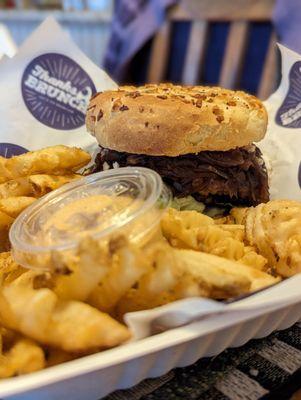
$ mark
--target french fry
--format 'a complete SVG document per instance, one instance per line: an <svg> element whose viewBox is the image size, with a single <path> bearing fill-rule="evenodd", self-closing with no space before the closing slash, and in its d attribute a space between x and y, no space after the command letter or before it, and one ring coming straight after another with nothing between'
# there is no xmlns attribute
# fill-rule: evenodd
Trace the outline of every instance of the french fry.
<svg viewBox="0 0 301 400"><path fill-rule="evenodd" d="M160 293L165 293L170 292L177 283L180 276L176 268L176 261L174 257L174 251L168 246L163 242L155 245L146 253L147 257L151 260L152 268L148 274L146 274L140 279L138 287L140 292L149 299L156 297L160 295Z"/></svg>
<svg viewBox="0 0 301 400"><path fill-rule="evenodd" d="M214 219L214 223L218 225L224 225L231 224L229 225L235 224L235 221L232 215L228 215L223 217L217 218Z"/></svg>
<svg viewBox="0 0 301 400"><path fill-rule="evenodd" d="M204 291L208 291L208 297L224 299L240 295L249 292L251 285L251 280L240 272L240 264L217 256L191 250L180 250L176 249L174 250L177 263L177 269L185 276L191 277L199 286Z"/></svg>
<svg viewBox="0 0 301 400"><path fill-rule="evenodd" d="M14 343L11 348L0 357L0 378L6 378L18 375L20 375L40 370L45 367L45 358L44 353L42 348L33 341L25 338L21 338Z"/></svg>
<svg viewBox="0 0 301 400"><path fill-rule="evenodd" d="M142 275L149 271L150 265L143 253L134 246L129 244L123 236L110 239L109 246L111 250L112 262L108 269L107 273L92 292L88 302L100 310L110 312L121 298L122 298L131 287L136 284Z"/></svg>
<svg viewBox="0 0 301 400"><path fill-rule="evenodd" d="M64 176L48 175L40 175L33 175L26 177L19 178L0 184L0 199L5 199L10 197L23 196L33 197L38 198L60 187L64 184L81 177L81 175L73 174Z"/></svg>
<svg viewBox="0 0 301 400"><path fill-rule="evenodd" d="M69 174L77 171L88 163L91 159L90 155L84 151L78 148L60 145L50 147L35 151L30 152L8 159L0 158L0 174L2 182L22 177L38 174L63 175Z"/></svg>
<svg viewBox="0 0 301 400"><path fill-rule="evenodd" d="M32 189L32 193L33 197L39 198L52 191L71 181L82 178L82 176L78 174L69 174L64 176L48 175L34 175L27 177Z"/></svg>
<svg viewBox="0 0 301 400"><path fill-rule="evenodd" d="M268 272L268 268L267 259L261 255L257 253L255 248L251 246L245 246L244 251L244 256L237 261L241 262L241 263L251 267L254 268L259 269L257 270Z"/></svg>
<svg viewBox="0 0 301 400"><path fill-rule="evenodd" d="M52 318L52 322L49 328L52 330L52 334L48 334L44 339L50 342L66 351L77 352L87 351L99 348L101 349L113 347L121 344L130 338L130 332L125 326L119 323L107 314L103 313L87 304L74 301L70 301L65 304L59 304L54 311Z"/></svg>
<svg viewBox="0 0 301 400"><path fill-rule="evenodd" d="M16 218L22 211L33 203L36 199L32 197L27 197L23 196L21 197L11 197L3 199L0 200L0 211L5 214L12 218Z"/></svg>
<svg viewBox="0 0 301 400"><path fill-rule="evenodd" d="M244 214L243 221L245 225L245 234L246 240L249 244L257 249L259 253L267 259L270 269L284 277L288 277L301 272L301 227L300 223L301 217L301 202L286 200L275 200L264 204L249 208L244 210ZM231 213L235 216L240 215L241 211L235 208Z"/></svg>
<svg viewBox="0 0 301 400"><path fill-rule="evenodd" d="M91 349L112 347L122 343L127 340L130 336L129 330L106 314L105 314L85 303L74 301L63 301L59 300L56 294L49 289L45 288L39 289L33 289L33 282L38 273L34 271L27 271L9 284L2 287L0 299L0 315L3 326L21 333L32 339L44 344L54 346L70 352L78 352L87 351Z"/></svg>
<svg viewBox="0 0 301 400"><path fill-rule="evenodd" d="M116 309L116 314L120 319L127 312L129 312L152 308L177 300L179 295L176 296L175 289L182 279L183 274L177 268L176 261L173 250L163 242L159 242L146 252L145 257L150 260L152 267L149 272L142 276L135 288L130 289L126 294L119 302Z"/></svg>
<svg viewBox="0 0 301 400"><path fill-rule="evenodd" d="M217 227L226 232L230 232L232 238L233 238L241 242L243 242L245 233L244 225L236 224L222 224Z"/></svg>
<svg viewBox="0 0 301 400"><path fill-rule="evenodd" d="M163 235L165 236L172 246L183 248L199 249L199 243L198 236L200 227L207 227L214 224L214 220L211 218L197 212L193 211L178 211L174 209L170 208L163 216L161 223L161 227Z"/></svg>
<svg viewBox="0 0 301 400"><path fill-rule="evenodd" d="M191 275L202 285L210 289L210 297L215 298L225 298L234 297L248 292L257 290L262 288L279 282L280 278L276 278L264 272L235 261L231 261L217 256L191 250L182 250L174 249L179 268L185 275Z"/></svg>
<svg viewBox="0 0 301 400"><path fill-rule="evenodd" d="M248 210L249 210L249 208L241 207L236 207L238 208L234 208L230 211L230 215L234 220L236 224L240 224L245 225L245 222Z"/></svg>
<svg viewBox="0 0 301 400"><path fill-rule="evenodd" d="M9 232L9 230L15 219L4 213L5 212L0 211L0 251L3 252L8 251L10 248L10 244L8 236Z"/></svg>
<svg viewBox="0 0 301 400"><path fill-rule="evenodd" d="M21 212L35 201L35 199L31 197L11 197L4 199L0 199L0 251L8 251L10 248L10 244L8 236L9 230L15 219Z"/></svg>
<svg viewBox="0 0 301 400"><path fill-rule="evenodd" d="M0 282L3 284L7 284L11 282L17 278L23 273L27 271L28 270L15 263L15 262L12 257L10 252L4 252L0 253Z"/></svg>
<svg viewBox="0 0 301 400"><path fill-rule="evenodd" d="M6 182L0 184L0 199L5 199L11 197L23 196L27 196L32 197L32 189L27 177L23 178L21 178L14 180L10 180Z"/></svg>
<svg viewBox="0 0 301 400"><path fill-rule="evenodd" d="M119 302L116 308L116 315L120 320L126 312L130 312L157 307L182 298L197 296L209 297L210 291L190 274L187 274L183 269L179 267L176 252L165 243L158 243L148 250L145 256L151 259L153 267L150 272L142 276L135 288L130 289L126 294Z"/></svg>
<svg viewBox="0 0 301 400"><path fill-rule="evenodd" d="M164 216L161 224L164 235L173 247L183 249L192 249L215 255L250 265L251 259L255 268L262 270L266 270L267 266L267 259L261 255L256 253L255 248L251 248L244 243L245 237L245 229L244 225L236 224L216 224L214 220L208 217L204 216L200 218L196 211L183 212L174 210L170 210Z"/></svg>
<svg viewBox="0 0 301 400"><path fill-rule="evenodd" d="M11 172L7 169L6 165L7 159L4 157L0 156L0 183L13 179Z"/></svg>
<svg viewBox="0 0 301 400"><path fill-rule="evenodd" d="M55 281L53 289L60 299L85 301L97 286L99 282L103 279L110 266L110 261L105 246L101 246L98 242L88 237L81 241L78 248L78 253L76 257L63 259L65 258L59 254L55 253L52 256L52 262L55 273Z"/></svg>

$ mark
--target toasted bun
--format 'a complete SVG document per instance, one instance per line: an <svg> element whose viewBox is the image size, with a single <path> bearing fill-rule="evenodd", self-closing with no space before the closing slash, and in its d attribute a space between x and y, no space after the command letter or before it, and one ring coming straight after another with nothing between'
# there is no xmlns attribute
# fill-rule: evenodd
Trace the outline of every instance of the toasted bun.
<svg viewBox="0 0 301 400"><path fill-rule="evenodd" d="M88 131L96 137L101 146L118 151L139 154L175 156L209 150L215 150L226 151L237 147L241 147L260 140L264 137L267 125L267 113L262 103L255 97L240 91L227 90L217 87L203 87L199 86L189 87L177 86L170 84L162 84L137 87L124 86L116 90L96 94L91 100L87 112L86 122Z"/></svg>

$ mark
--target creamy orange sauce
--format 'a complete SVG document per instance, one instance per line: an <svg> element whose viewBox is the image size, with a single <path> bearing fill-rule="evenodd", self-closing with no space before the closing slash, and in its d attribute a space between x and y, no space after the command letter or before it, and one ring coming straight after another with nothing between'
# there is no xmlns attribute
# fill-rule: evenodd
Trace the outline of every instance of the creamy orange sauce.
<svg viewBox="0 0 301 400"><path fill-rule="evenodd" d="M79 199L67 204L49 217L44 226L42 234L45 234L45 238L47 242L51 242L58 237L62 239L81 237L86 235L95 233L115 224L121 223L127 218L130 204L134 201L129 197L120 197L101 195L96 195Z"/></svg>

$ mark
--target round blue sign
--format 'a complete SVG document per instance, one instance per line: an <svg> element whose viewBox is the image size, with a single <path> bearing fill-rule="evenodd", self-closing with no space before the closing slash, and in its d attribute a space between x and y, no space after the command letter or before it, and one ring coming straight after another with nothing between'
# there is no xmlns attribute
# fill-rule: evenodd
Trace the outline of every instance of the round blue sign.
<svg viewBox="0 0 301 400"><path fill-rule="evenodd" d="M9 143L0 143L0 156L7 158L12 158L10 157L18 155L28 152L28 150L18 145Z"/></svg>
<svg viewBox="0 0 301 400"><path fill-rule="evenodd" d="M275 119L277 124L284 127L289 128L301 128L301 62L295 62L291 68L289 75L289 87L288 92L281 106L277 111Z"/></svg>
<svg viewBox="0 0 301 400"><path fill-rule="evenodd" d="M55 53L48 53L37 57L31 61L25 70L22 79L22 96L28 110L39 122L49 127L60 130L70 130L78 128L84 125L86 111L91 97L96 91L95 85L87 73L74 61L70 58L64 55Z"/></svg>

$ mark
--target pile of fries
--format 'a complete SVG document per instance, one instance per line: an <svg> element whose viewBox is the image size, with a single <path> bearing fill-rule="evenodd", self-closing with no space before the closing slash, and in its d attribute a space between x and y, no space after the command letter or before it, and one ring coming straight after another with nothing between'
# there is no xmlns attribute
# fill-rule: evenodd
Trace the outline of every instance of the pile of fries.
<svg viewBox="0 0 301 400"><path fill-rule="evenodd" d="M33 203L36 199L65 184L80 177L76 172L90 162L91 158L89 154L78 148L69 148L63 145L59 145L36 151L30 152L8 159L0 156L0 251L8 250L10 247L8 239L8 231L14 220L23 210Z"/></svg>
<svg viewBox="0 0 301 400"><path fill-rule="evenodd" d="M224 300L255 291L278 282L283 278L301 271L301 227L299 223L301 216L301 203L289 201L274 201L253 208L233 209L229 217L214 219L194 211L179 211L168 208L161 221L161 236L147 244L130 242L124 234L117 234L99 242L90 237L84 237L73 255L55 252L51 253L52 272L25 269L15 263L9 252L7 234L9 227L16 216L37 198L67 182L80 176L75 172L91 159L81 150L57 146L16 157L9 160L1 159L0 211L2 252L0 256L0 334L1 340L0 377L5 378L34 371L124 343L130 339L131 333L123 323L123 315L128 312L153 308L180 299L195 296L201 296L219 300Z"/></svg>

